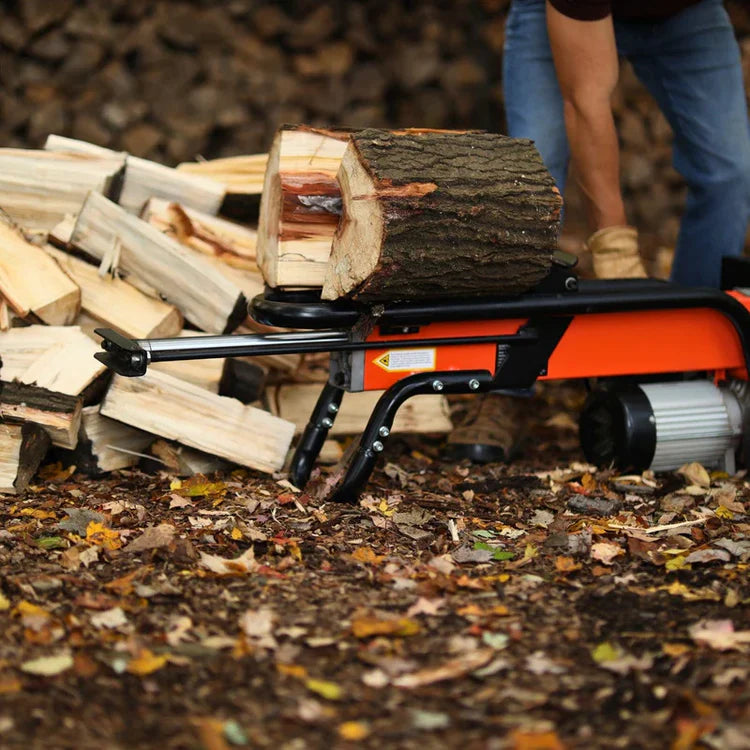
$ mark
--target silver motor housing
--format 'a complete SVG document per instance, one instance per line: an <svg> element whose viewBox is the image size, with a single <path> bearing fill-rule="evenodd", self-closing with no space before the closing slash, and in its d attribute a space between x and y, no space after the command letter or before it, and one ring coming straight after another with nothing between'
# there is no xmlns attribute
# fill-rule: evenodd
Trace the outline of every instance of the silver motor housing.
<svg viewBox="0 0 750 750"><path fill-rule="evenodd" d="M581 415L580 428L582 447L588 460L599 465L614 463L621 468L661 471L672 470L694 460L709 468L719 468L733 474L736 469L735 455L742 441L746 410L746 383L738 381L719 386L708 380L679 382L647 383L635 385L616 385L594 391L588 398Z"/></svg>

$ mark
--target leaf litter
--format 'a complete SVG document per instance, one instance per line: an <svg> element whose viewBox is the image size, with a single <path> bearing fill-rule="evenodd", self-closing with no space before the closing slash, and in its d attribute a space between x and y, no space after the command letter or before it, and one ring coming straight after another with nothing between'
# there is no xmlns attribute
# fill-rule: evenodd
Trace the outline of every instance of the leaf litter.
<svg viewBox="0 0 750 750"><path fill-rule="evenodd" d="M692 463L671 474L622 475L583 463L567 419L554 418L581 397L574 387L544 388L529 448L515 464L478 467L445 461L441 444L431 437L395 438L358 505L323 504L286 483L241 468L188 479L131 469L93 480L61 466L49 468L26 497L0 497L0 746L179 748L348 746L530 748L690 747L737 748L750 733L750 702L747 698L750 588L750 485L743 472L729 478Z"/></svg>

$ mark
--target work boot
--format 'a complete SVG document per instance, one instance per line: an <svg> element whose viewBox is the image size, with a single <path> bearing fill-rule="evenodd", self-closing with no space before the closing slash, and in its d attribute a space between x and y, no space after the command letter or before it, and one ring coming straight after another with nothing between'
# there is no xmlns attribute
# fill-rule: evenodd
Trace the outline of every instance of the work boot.
<svg viewBox="0 0 750 750"><path fill-rule="evenodd" d="M637 231L634 227L626 226L614 226L599 230L590 236L586 244L587 249L591 251L595 276L599 279L628 278L646 278L648 275L639 254L638 235Z"/></svg>
<svg viewBox="0 0 750 750"><path fill-rule="evenodd" d="M510 460L517 451L521 437L522 418L520 404L528 400L502 394L490 393L473 397L463 415L453 420L456 425L447 438L447 453L454 461L467 458L476 463L498 462Z"/></svg>

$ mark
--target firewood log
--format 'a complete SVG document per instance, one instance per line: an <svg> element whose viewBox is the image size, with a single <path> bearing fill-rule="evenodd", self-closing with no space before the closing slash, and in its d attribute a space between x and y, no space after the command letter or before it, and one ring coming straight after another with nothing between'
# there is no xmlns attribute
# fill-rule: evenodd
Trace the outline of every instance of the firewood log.
<svg viewBox="0 0 750 750"><path fill-rule="evenodd" d="M90 190L109 195L116 187L117 177L123 167L124 160L114 152L101 156L56 153L38 150L10 149L0 149L0 207L15 221L25 229L47 231L53 228L66 214L76 212Z"/></svg>
<svg viewBox="0 0 750 750"><path fill-rule="evenodd" d="M97 476L103 473L136 465L154 440L155 436L101 415L97 404L83 408L78 441L74 450L59 450L58 455L68 463L76 464L77 469L88 475Z"/></svg>
<svg viewBox="0 0 750 750"><path fill-rule="evenodd" d="M303 126L285 126L278 131L269 153L261 201L257 251L258 263L268 284L273 287L318 287L322 285L333 236L339 220L341 202L336 176L349 136L349 131L316 129Z"/></svg>
<svg viewBox="0 0 750 750"><path fill-rule="evenodd" d="M233 269L217 270L215 263L206 256L182 245L100 195L90 193L79 214L71 239L71 245L99 260L106 266L120 268L131 283L136 283L140 289L142 281L157 288L166 300L177 307L188 320L204 331L211 333L231 332L246 316L247 299L240 288L226 277Z"/></svg>
<svg viewBox="0 0 750 750"><path fill-rule="evenodd" d="M32 316L49 325L65 325L72 322L80 307L80 289L41 248L28 242L19 230L0 221L0 293L11 309L21 318Z"/></svg>
<svg viewBox="0 0 750 750"><path fill-rule="evenodd" d="M203 213L177 203L156 199L152 199L147 202L140 216L163 232L183 243L207 255L218 258L233 267L257 272L256 254L257 232L245 226Z"/></svg>
<svg viewBox="0 0 750 750"><path fill-rule="evenodd" d="M119 191L113 198L128 211L132 213L139 213L147 201L153 197L179 202L210 214L216 214L221 206L225 192L224 186L215 180L183 172L155 162L72 139L50 134L45 144L45 150L73 154L104 155L109 154L113 157L124 158L125 167Z"/></svg>
<svg viewBox="0 0 750 750"><path fill-rule="evenodd" d="M75 448L77 443L83 405L82 398L49 390L45 388L16 382L0 382L0 420L7 423L24 425L30 423L39 425L47 432L53 444L65 448Z"/></svg>
<svg viewBox="0 0 750 750"><path fill-rule="evenodd" d="M328 300L345 296L368 301L404 299L461 297L468 295L511 295L529 290L548 273L557 241L562 200L532 141L488 133L366 130L352 134L338 174L345 211L334 241L321 296Z"/></svg>
<svg viewBox="0 0 750 750"><path fill-rule="evenodd" d="M219 396L161 372L150 370L145 376L137 378L114 377L101 408L102 414L152 433L242 465L266 472L278 471L284 463L294 430L292 423L250 406L246 406L235 399Z"/></svg>
<svg viewBox="0 0 750 750"><path fill-rule="evenodd" d="M415 396L406 401L397 413L393 426L392 433L446 433L452 429L448 405L444 397L431 395ZM295 383L267 387L266 396L273 413L281 417L295 422L295 428L298 435L305 428L321 390L323 384L307 384ZM363 431L382 391L347 393L344 397L340 410L329 432L330 436L359 435Z"/></svg>
<svg viewBox="0 0 750 750"><path fill-rule="evenodd" d="M93 357L101 348L76 326L33 326L19 327L0 333L0 354L2 361L0 368L0 378L7 382L13 381L43 387L56 392L73 396L83 396L96 380L107 374L106 367Z"/></svg>
<svg viewBox="0 0 750 750"><path fill-rule="evenodd" d="M49 437L41 426L31 423L18 425L0 423L0 494L20 494L24 492L47 452L50 442Z"/></svg>
<svg viewBox="0 0 750 750"><path fill-rule="evenodd" d="M177 170L191 175L210 178L223 185L225 189L225 195L219 211L220 214L235 220L257 222L264 177L268 154L254 154L220 158L198 162L184 162L177 165Z"/></svg>
<svg viewBox="0 0 750 750"><path fill-rule="evenodd" d="M183 319L178 309L174 306L145 294L123 279L100 274L97 267L79 258L48 245L44 249L74 281L81 288L81 310L98 321L100 327L112 328L126 336L139 339L175 336L182 329Z"/></svg>

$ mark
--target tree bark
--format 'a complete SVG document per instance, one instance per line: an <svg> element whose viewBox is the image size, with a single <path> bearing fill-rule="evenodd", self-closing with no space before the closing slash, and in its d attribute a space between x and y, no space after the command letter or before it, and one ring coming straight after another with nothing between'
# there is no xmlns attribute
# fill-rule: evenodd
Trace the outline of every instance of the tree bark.
<svg viewBox="0 0 750 750"><path fill-rule="evenodd" d="M338 174L344 211L334 242L321 297L332 300L345 296L365 301L451 297L494 294L511 295L527 291L547 275L557 243L562 200L532 141L481 132L400 131L366 130L352 135Z"/></svg>

